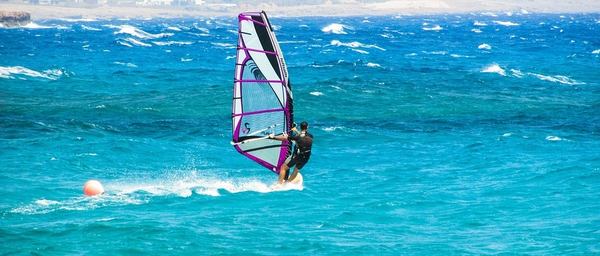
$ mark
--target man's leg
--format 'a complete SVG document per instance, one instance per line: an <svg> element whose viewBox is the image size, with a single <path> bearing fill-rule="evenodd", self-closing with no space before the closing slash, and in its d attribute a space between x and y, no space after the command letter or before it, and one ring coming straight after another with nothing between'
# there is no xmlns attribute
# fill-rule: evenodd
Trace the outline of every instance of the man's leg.
<svg viewBox="0 0 600 256"><path fill-rule="evenodd" d="M279 174L278 184L283 184L285 180L286 175L289 168L287 164L284 163L281 167Z"/></svg>
<svg viewBox="0 0 600 256"><path fill-rule="evenodd" d="M288 180L289 181L293 181L296 177L299 172L299 168L296 166L294 169L294 170L290 176Z"/></svg>

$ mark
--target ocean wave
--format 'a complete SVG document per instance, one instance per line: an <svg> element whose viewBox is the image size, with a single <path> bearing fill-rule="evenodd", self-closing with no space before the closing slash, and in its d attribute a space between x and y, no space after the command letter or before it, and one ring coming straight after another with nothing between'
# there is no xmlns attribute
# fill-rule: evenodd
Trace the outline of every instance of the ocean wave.
<svg viewBox="0 0 600 256"><path fill-rule="evenodd" d="M192 26L196 29L206 34L209 34L210 33L209 29L199 26L198 23L193 23L194 24ZM236 35L237 34L237 30L235 30ZM230 33L230 30L226 30L229 31Z"/></svg>
<svg viewBox="0 0 600 256"><path fill-rule="evenodd" d="M346 34L348 33L344 30L347 29L351 29L351 28L345 25L337 23L332 23L322 28L321 31L326 33L341 34Z"/></svg>
<svg viewBox="0 0 600 256"><path fill-rule="evenodd" d="M568 85L582 85L587 83L579 81L562 75L546 75L535 73L529 72L525 73L520 70L516 69L510 69L511 74L510 75L511 77L522 78L526 76L531 76L543 81L558 83ZM507 76L506 71L496 63L492 63L481 70L482 73L495 73L499 74L503 76Z"/></svg>
<svg viewBox="0 0 600 256"><path fill-rule="evenodd" d="M364 50L358 49L350 49L353 51L363 54L369 54L369 52Z"/></svg>
<svg viewBox="0 0 600 256"><path fill-rule="evenodd" d="M582 82L581 82L562 75L557 75L551 76L533 73L527 73L541 80L546 81L552 82L569 85L581 85L586 83Z"/></svg>
<svg viewBox="0 0 600 256"><path fill-rule="evenodd" d="M185 45L189 45L193 44L193 42L187 41L169 41L163 42L157 41L153 41L154 44L160 46L165 46L176 45L180 46Z"/></svg>
<svg viewBox="0 0 600 256"><path fill-rule="evenodd" d="M130 44L125 42L119 41L117 41L118 44L124 46L132 48L134 46Z"/></svg>
<svg viewBox="0 0 600 256"><path fill-rule="evenodd" d="M11 213L29 215L45 214L57 211L82 211L89 210L105 206L113 206L135 204L141 204L148 201L131 197L127 195L112 195L106 194L106 195L91 197L86 197L82 196L59 201L46 199L39 199L29 204L17 207L10 210Z"/></svg>
<svg viewBox="0 0 600 256"><path fill-rule="evenodd" d="M524 77L524 75L520 70L514 69L509 70L511 71L512 76L519 78L520 78Z"/></svg>
<svg viewBox="0 0 600 256"><path fill-rule="evenodd" d="M314 92L310 92L309 94L315 96L321 96L325 95L321 92L317 91L312 91Z"/></svg>
<svg viewBox="0 0 600 256"><path fill-rule="evenodd" d="M160 38L167 37L174 35L173 33L161 33L153 34L140 29L134 26L128 25L122 25L118 26L110 25L103 25L106 27L120 29L117 31L113 33L116 34L125 34L130 35L136 37L140 39L156 39Z"/></svg>
<svg viewBox="0 0 600 256"><path fill-rule="evenodd" d="M331 127L326 127L322 128L322 130L327 132L331 132L339 130L344 130L345 128L341 126L329 126Z"/></svg>
<svg viewBox="0 0 600 256"><path fill-rule="evenodd" d="M279 41L280 44L306 44L307 42L308 41L300 40L288 40L286 41Z"/></svg>
<svg viewBox="0 0 600 256"><path fill-rule="evenodd" d="M506 74L505 70L495 63L494 63L485 67L480 71L483 73L495 73L504 76L506 76Z"/></svg>
<svg viewBox="0 0 600 256"><path fill-rule="evenodd" d="M127 67L133 68L137 68L138 66L136 64L123 62L113 62L113 64L115 64Z"/></svg>
<svg viewBox="0 0 600 256"><path fill-rule="evenodd" d="M592 51L592 54L600 54L600 49L595 49L597 50Z"/></svg>
<svg viewBox="0 0 600 256"><path fill-rule="evenodd" d="M427 31L440 31L444 29L439 25L435 25L431 27L422 27L422 30Z"/></svg>
<svg viewBox="0 0 600 256"><path fill-rule="evenodd" d="M547 136L545 139L549 141L559 141L563 140L563 139L557 136Z"/></svg>
<svg viewBox="0 0 600 256"><path fill-rule="evenodd" d="M487 24L483 22L477 21L476 21L472 24L475 26L487 26Z"/></svg>
<svg viewBox="0 0 600 256"><path fill-rule="evenodd" d="M139 46L144 47L150 47L153 45L146 43L145 43L136 39L132 38L124 38L126 39L121 39L123 40L131 45Z"/></svg>
<svg viewBox="0 0 600 256"><path fill-rule="evenodd" d="M330 43L330 45L337 46L344 46L354 48L373 48L378 49L382 51L386 51L387 50L383 48L376 45L370 44L365 44L355 41L347 43L344 43L338 40L332 40Z"/></svg>
<svg viewBox="0 0 600 256"><path fill-rule="evenodd" d="M474 58L474 56L465 55L455 54L450 54L451 57L456 58Z"/></svg>
<svg viewBox="0 0 600 256"><path fill-rule="evenodd" d="M81 25L81 27L83 30L92 31L101 31L101 29L92 27L85 25Z"/></svg>
<svg viewBox="0 0 600 256"><path fill-rule="evenodd" d="M182 30L178 27L172 26L170 26L166 28L166 30L175 31L177 31L178 32Z"/></svg>
<svg viewBox="0 0 600 256"><path fill-rule="evenodd" d="M472 32L477 33L482 33L482 30L478 29L474 28L476 29L471 29Z"/></svg>
<svg viewBox="0 0 600 256"><path fill-rule="evenodd" d="M490 12L482 12L481 15L486 16L494 17L498 17L498 15L494 13Z"/></svg>
<svg viewBox="0 0 600 256"><path fill-rule="evenodd" d="M26 79L22 76L47 79L52 80L56 80L65 75L67 75L63 70L59 69L53 69L45 70L41 72L30 69L25 67L19 66L9 66L5 67L0 65L0 78L11 79L15 79L17 78L22 79Z"/></svg>
<svg viewBox="0 0 600 256"><path fill-rule="evenodd" d="M485 44L480 44L478 47L478 49L487 50L491 50L492 48L489 44L483 43Z"/></svg>
<svg viewBox="0 0 600 256"><path fill-rule="evenodd" d="M422 51L422 53L432 55L445 55L449 53L446 51Z"/></svg>
<svg viewBox="0 0 600 256"><path fill-rule="evenodd" d="M60 18L57 20L60 20L68 22L93 22L97 21L96 19L88 18Z"/></svg>
<svg viewBox="0 0 600 256"><path fill-rule="evenodd" d="M505 26L517 26L521 25L519 23L515 23L510 21L495 21L497 20L493 21L495 24Z"/></svg>
<svg viewBox="0 0 600 256"><path fill-rule="evenodd" d="M237 47L233 44L229 43L211 43L212 45L224 48L235 48Z"/></svg>
<svg viewBox="0 0 600 256"><path fill-rule="evenodd" d="M366 65L368 67L370 67L377 68L382 66L380 64L368 62Z"/></svg>

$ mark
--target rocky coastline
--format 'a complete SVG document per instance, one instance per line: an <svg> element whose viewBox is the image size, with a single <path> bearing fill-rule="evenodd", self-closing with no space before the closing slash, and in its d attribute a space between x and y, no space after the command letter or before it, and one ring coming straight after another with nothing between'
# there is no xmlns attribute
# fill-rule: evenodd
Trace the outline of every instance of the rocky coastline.
<svg viewBox="0 0 600 256"><path fill-rule="evenodd" d="M16 27L25 25L31 22L31 17L30 13L26 12L18 11L0 11L0 26L5 27Z"/></svg>

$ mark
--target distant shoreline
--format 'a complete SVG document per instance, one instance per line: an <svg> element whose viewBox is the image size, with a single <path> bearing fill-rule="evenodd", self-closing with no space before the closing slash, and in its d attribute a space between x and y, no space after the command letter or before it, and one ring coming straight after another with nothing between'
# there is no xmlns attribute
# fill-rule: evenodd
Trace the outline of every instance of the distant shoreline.
<svg viewBox="0 0 600 256"><path fill-rule="evenodd" d="M266 10L271 16L280 17L333 16L371 16L454 14L493 12L532 13L600 13L600 1L591 1L575 0L564 3L547 0L533 0L526 2L515 0L505 0L501 3L490 3L484 0L455 0L451 1L431 0L392 0L387 2L364 4L329 4L294 6L278 6L271 4L261 4L257 6L242 5L238 6L222 6L212 5L176 8L172 7L131 7L111 6L85 7L71 7L42 5L12 4L4 3L0 4L0 11L24 11L30 13L33 20L65 18L103 19L118 18L180 18L234 16L243 11Z"/></svg>

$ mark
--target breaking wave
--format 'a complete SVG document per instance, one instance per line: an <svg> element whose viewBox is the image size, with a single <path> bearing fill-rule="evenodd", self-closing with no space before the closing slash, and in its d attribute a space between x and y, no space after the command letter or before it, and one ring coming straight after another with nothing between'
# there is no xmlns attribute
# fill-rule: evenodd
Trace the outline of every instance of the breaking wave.
<svg viewBox="0 0 600 256"><path fill-rule="evenodd" d="M168 37L174 35L173 33L161 33L153 34L145 31L133 26L129 25L123 25L117 26L109 25L105 25L106 27L120 29L117 31L113 33L116 34L125 34L130 35L136 37L140 39L155 39L159 38Z"/></svg>
<svg viewBox="0 0 600 256"><path fill-rule="evenodd" d="M494 63L485 67L480 71L483 73L495 73L504 76L506 76L506 71L497 64L495 63Z"/></svg>
<svg viewBox="0 0 600 256"><path fill-rule="evenodd" d="M505 26L517 26L521 25L519 23L515 23L510 21L493 21L495 24Z"/></svg>
<svg viewBox="0 0 600 256"><path fill-rule="evenodd" d="M336 23L332 23L322 28L321 31L326 33L341 34L347 34L347 31L346 33L345 29L349 29L351 28L347 26L342 24Z"/></svg>
<svg viewBox="0 0 600 256"><path fill-rule="evenodd" d="M60 69L50 69L39 72L25 67L19 66L7 66L9 67L0 66L0 78L10 79L14 79L18 78L21 79L25 79L25 77L42 78L50 80L56 80L65 75L66 75L64 71Z"/></svg>
<svg viewBox="0 0 600 256"><path fill-rule="evenodd" d="M427 31L440 31L444 29L439 25L435 25L431 27L422 27L422 30Z"/></svg>
<svg viewBox="0 0 600 256"><path fill-rule="evenodd" d="M376 45L369 44L365 44L355 41L347 43L344 43L338 40L332 40L330 43L330 45L337 46L344 46L352 48L374 48L383 51L387 50L383 48Z"/></svg>

